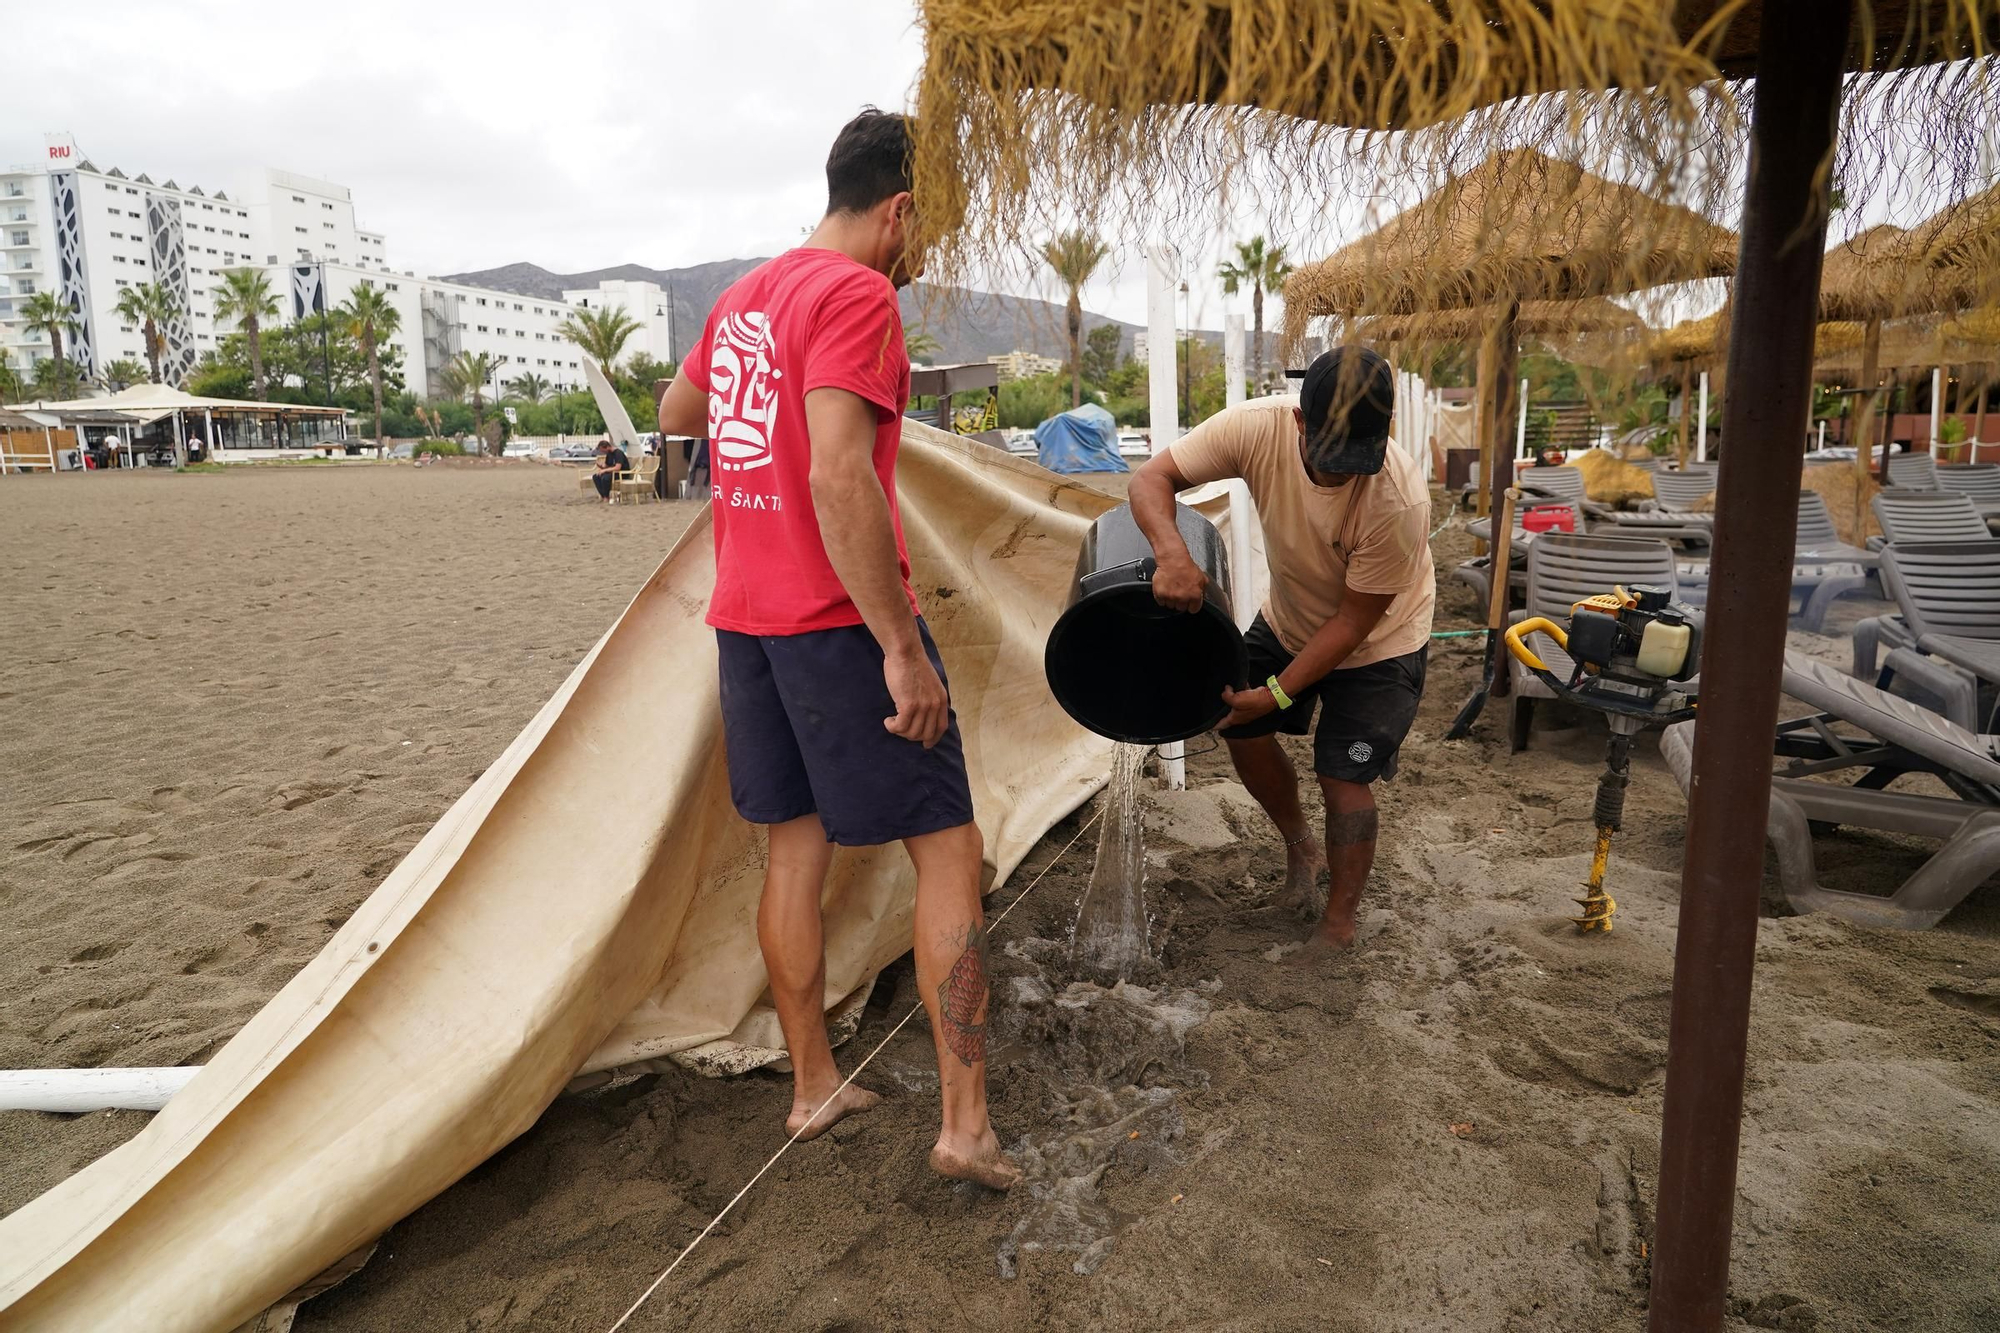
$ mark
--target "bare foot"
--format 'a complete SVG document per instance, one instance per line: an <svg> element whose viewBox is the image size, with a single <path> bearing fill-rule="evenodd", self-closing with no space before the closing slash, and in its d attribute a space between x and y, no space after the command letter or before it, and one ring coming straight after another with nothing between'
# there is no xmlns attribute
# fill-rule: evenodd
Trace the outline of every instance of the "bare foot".
<svg viewBox="0 0 2000 1333"><path fill-rule="evenodd" d="M930 1152L929 1162L933 1170L947 1178L970 1181L1000 1191L1010 1190L1023 1177L1019 1167L1000 1150L997 1140L989 1128L980 1140L966 1147L950 1144L942 1137Z"/></svg>
<svg viewBox="0 0 2000 1333"><path fill-rule="evenodd" d="M787 1131L798 1136L799 1141L806 1141L817 1137L841 1119L871 1110L880 1103L880 1095L850 1083L828 1101L816 1107L810 1100L796 1099L786 1122Z"/></svg>
<svg viewBox="0 0 2000 1333"><path fill-rule="evenodd" d="M1285 886L1272 897L1272 908L1307 922L1319 921L1326 907L1327 893L1321 882L1327 871L1327 861L1317 839L1308 836L1305 841L1287 848L1287 874Z"/></svg>
<svg viewBox="0 0 2000 1333"><path fill-rule="evenodd" d="M1313 931L1293 950L1284 956L1282 962L1284 966L1309 968L1346 954L1352 949L1354 942L1353 928L1351 922L1345 936L1330 932L1322 927Z"/></svg>

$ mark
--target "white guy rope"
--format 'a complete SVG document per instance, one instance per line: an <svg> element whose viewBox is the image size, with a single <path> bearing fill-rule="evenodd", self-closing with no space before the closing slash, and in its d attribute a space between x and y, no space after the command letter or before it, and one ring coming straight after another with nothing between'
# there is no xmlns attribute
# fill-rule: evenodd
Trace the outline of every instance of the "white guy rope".
<svg viewBox="0 0 2000 1333"><path fill-rule="evenodd" d="M832 1104L860 1073L924 1007L920 1000L855 1067L839 1086L728 1202L609 1329L607 1333L618 1333L632 1317L702 1241L799 1139L823 1110ZM1101 812L1092 816L1021 892L993 920L987 931L989 938L1007 916L1041 881L1086 832L1103 818Z"/></svg>

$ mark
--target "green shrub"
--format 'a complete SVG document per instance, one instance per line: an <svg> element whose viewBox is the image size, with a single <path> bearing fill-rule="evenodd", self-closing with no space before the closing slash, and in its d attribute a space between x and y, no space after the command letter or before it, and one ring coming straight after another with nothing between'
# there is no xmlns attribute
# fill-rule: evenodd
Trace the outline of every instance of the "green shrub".
<svg viewBox="0 0 2000 1333"><path fill-rule="evenodd" d="M414 451L414 455L431 454L441 456L464 456L466 451L458 441L432 438L417 441Z"/></svg>

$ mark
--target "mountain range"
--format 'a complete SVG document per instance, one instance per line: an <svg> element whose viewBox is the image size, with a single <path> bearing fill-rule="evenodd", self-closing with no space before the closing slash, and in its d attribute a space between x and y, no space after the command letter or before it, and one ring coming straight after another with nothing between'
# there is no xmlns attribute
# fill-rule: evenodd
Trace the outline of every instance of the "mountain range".
<svg viewBox="0 0 2000 1333"><path fill-rule="evenodd" d="M981 361L1019 349L1061 359L1068 355L1064 306L1047 301L917 283L901 292L901 308L906 329L927 333L938 345L930 359L938 365ZM558 274L531 263L516 263L482 271L449 275L447 280L560 301L563 291L590 288L605 280L649 281L658 284L673 304L676 356L693 340L722 291L765 259L748 257L672 269L654 269L632 264L573 274ZM1083 320L1085 335L1101 324L1119 327L1122 351L1130 354L1138 327L1085 310Z"/></svg>

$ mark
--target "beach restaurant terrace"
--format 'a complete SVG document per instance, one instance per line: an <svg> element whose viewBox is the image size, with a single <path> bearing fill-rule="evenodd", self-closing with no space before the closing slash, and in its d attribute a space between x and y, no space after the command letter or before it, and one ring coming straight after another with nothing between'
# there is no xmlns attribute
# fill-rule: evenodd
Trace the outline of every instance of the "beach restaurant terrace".
<svg viewBox="0 0 2000 1333"><path fill-rule="evenodd" d="M349 441L345 408L200 397L164 385L141 384L104 397L52 402L30 402L11 405L13 410L26 413L117 412L133 418L138 424L132 447L137 454L171 457L199 440L204 458L225 462L310 457L344 449Z"/></svg>

